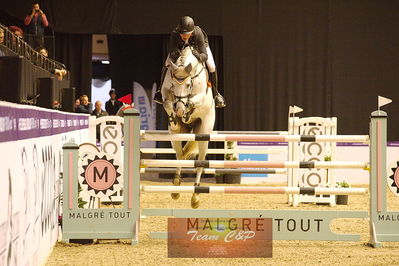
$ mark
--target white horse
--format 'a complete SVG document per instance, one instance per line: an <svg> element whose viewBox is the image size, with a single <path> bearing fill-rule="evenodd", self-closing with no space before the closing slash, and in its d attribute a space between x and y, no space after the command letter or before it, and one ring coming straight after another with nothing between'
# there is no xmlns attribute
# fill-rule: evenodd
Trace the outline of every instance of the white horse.
<svg viewBox="0 0 399 266"><path fill-rule="evenodd" d="M192 48L187 46L181 51L181 55L174 64L169 58L168 68L162 88L163 105L169 119L169 124L168 128L170 133L184 133L209 134L213 131L215 120L215 107L211 88L208 87L207 80L207 72L204 65L198 61L196 57L192 54ZM172 141L172 146L176 153L177 160L186 160L195 157L194 152L198 146L198 160L205 160L208 149L208 141L188 142L183 146L181 141ZM176 173L173 180L173 184L178 186L181 182L181 168L177 168ZM199 197L198 193L194 193L191 200L191 204L192 208L198 208L199 204ZM196 175L195 186L199 186L203 167L198 167ZM179 193L172 193L172 199L178 199L180 195Z"/></svg>

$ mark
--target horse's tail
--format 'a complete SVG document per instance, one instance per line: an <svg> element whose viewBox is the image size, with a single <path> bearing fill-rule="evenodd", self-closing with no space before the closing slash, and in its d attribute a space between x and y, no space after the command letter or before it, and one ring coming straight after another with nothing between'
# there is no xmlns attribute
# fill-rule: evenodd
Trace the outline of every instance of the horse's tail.
<svg viewBox="0 0 399 266"><path fill-rule="evenodd" d="M196 153L197 146L198 146L196 141L188 141L185 145L183 149L183 158L186 160L193 159L195 157Z"/></svg>

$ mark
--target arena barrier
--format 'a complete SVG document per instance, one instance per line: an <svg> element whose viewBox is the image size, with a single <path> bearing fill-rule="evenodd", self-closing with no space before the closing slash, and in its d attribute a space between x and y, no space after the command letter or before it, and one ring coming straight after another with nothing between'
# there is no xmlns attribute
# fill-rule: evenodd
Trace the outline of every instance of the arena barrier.
<svg viewBox="0 0 399 266"><path fill-rule="evenodd" d="M140 214L140 189L145 192L147 186L140 187L140 125L139 112L133 109L125 111L124 133L124 159L123 180L118 180L118 163L111 156L102 154L92 155L87 158L79 172L79 181L83 189L87 189L91 193L105 197L114 191L122 183L124 184L123 209L77 209L78 173L78 146L72 143L66 144L64 148L64 171L63 240L67 241L71 238L86 238L108 239L131 238L133 244L138 243L138 227L140 216L168 216L182 218L254 218L261 217L273 219L273 240L300 240L359 241L361 236L352 234L336 234L330 230L331 221L338 218L369 218L370 234L369 244L375 247L381 246L381 242L388 241L399 241L399 228L391 220L399 216L399 212L389 212L386 208L386 187L387 183L386 172L386 128L387 114L382 111L376 111L371 114L370 129L370 214L366 211L319 211L297 210L250 210L192 209L142 209ZM300 188L290 190L294 188L265 188L256 188L259 193L307 193L311 194L324 193L345 193L340 190L323 191L322 188ZM364 162L350 163L325 162L319 165L312 162L314 167L340 167L345 166L367 168L369 163ZM220 188L206 187L199 187L199 193L221 190L239 193L245 192L245 187L224 187ZM166 233L151 233L152 238L166 238ZM113 181L109 186L105 186L103 179L107 177ZM166 190L165 186L153 187L147 187L152 190ZM196 191L194 187L180 187L187 192ZM347 191L347 193L365 193L364 189ZM283 166L301 167L300 163L296 162ZM169 190L180 189L170 185ZM307 161L303 166L313 166ZM94 174L87 170L95 168ZM191 161L189 166L194 167Z"/></svg>

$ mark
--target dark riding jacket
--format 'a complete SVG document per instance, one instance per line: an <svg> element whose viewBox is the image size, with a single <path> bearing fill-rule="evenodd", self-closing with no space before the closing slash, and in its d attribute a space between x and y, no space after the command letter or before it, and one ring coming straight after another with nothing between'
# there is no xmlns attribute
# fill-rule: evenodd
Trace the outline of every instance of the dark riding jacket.
<svg viewBox="0 0 399 266"><path fill-rule="evenodd" d="M206 34L199 26L195 26L192 34L187 43L196 51L194 54L198 59L200 61L205 63L208 58L206 49L209 45L208 42L208 38ZM174 63L180 55L180 51L184 48L185 43L176 29L172 31L170 38L170 49L169 54L170 58Z"/></svg>

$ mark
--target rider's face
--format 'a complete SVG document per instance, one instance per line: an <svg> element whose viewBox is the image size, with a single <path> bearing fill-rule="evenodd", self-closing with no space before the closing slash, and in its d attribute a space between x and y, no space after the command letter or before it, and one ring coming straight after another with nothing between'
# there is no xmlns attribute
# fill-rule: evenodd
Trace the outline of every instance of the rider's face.
<svg viewBox="0 0 399 266"><path fill-rule="evenodd" d="M192 33L187 33L185 34L180 34L180 38L181 37L183 41L187 42L190 37L191 37Z"/></svg>

